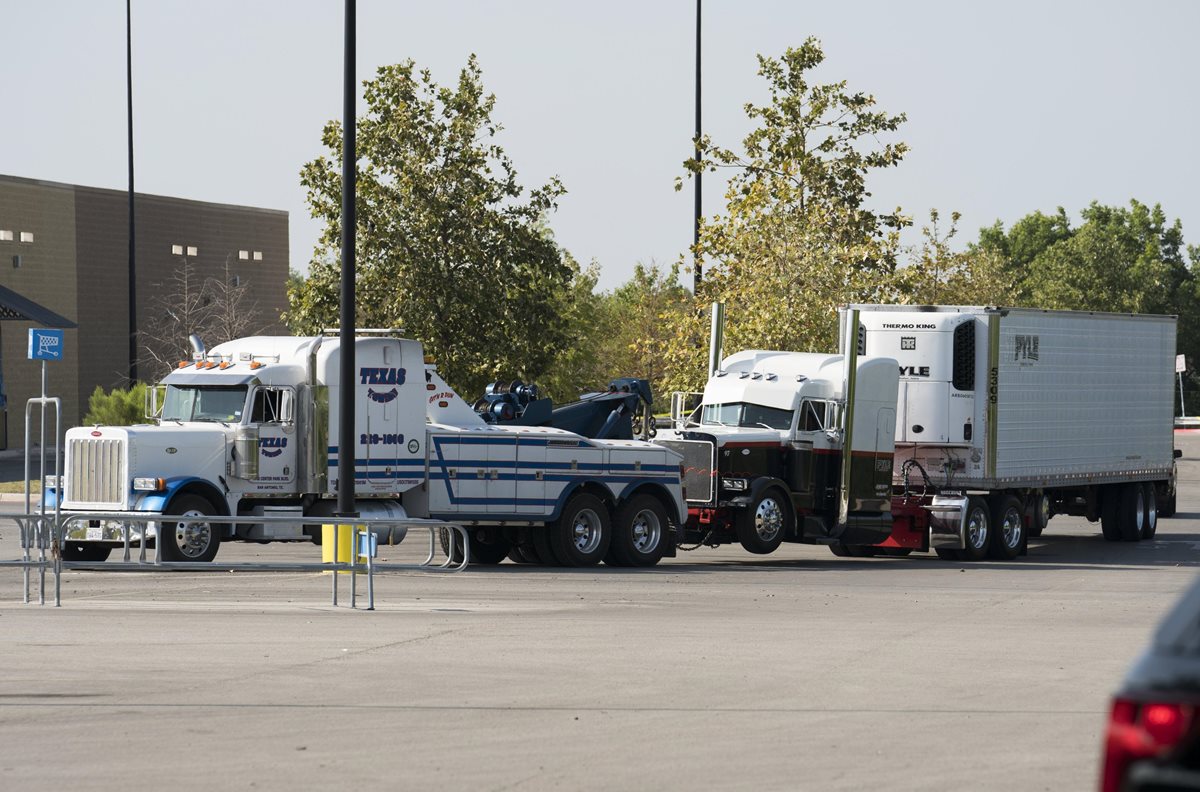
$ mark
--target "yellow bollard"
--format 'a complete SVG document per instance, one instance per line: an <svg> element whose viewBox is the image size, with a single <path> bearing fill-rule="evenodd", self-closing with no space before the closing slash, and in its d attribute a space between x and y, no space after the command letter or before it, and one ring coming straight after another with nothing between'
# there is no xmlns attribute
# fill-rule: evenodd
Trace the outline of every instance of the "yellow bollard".
<svg viewBox="0 0 1200 792"><path fill-rule="evenodd" d="M336 558L337 563L350 563L355 546L355 533L365 533L361 527L343 524L337 527ZM322 563L330 563L335 561L334 555L335 549L335 525L329 524L322 524ZM350 570L342 570L340 574L350 574ZM322 574L330 574L329 570Z"/></svg>

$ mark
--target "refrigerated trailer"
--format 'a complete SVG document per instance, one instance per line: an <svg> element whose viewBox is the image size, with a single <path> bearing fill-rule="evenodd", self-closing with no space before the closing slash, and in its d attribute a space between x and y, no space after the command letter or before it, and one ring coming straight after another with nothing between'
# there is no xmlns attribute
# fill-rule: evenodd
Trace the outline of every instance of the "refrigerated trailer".
<svg viewBox="0 0 1200 792"><path fill-rule="evenodd" d="M963 522L955 536L931 535L927 541L945 554L976 556L986 551L987 535L1007 530L1017 508L1030 536L1040 534L1053 514L1079 515L1100 522L1105 539L1133 541L1154 536L1158 517L1175 513L1175 491L1173 427L1176 318L1163 316L964 306L863 305L847 307L858 314L857 332L849 340L860 355L895 358L900 372L893 485L898 496L921 489L964 501Z"/></svg>
<svg viewBox="0 0 1200 792"><path fill-rule="evenodd" d="M918 549L954 559L1012 559L1026 552L1028 536L1040 534L1053 514L1080 515L1101 523L1105 539L1133 541L1154 536L1159 515L1172 514L1175 501L1172 380L1175 343L1175 317L956 306L850 305L842 313L840 355L748 349L720 360L694 411L682 409L684 393L673 398L673 428L659 433L658 442L683 456L687 507L685 540L705 544L739 542L752 553L771 553L783 542L827 544L836 555L904 555Z"/></svg>

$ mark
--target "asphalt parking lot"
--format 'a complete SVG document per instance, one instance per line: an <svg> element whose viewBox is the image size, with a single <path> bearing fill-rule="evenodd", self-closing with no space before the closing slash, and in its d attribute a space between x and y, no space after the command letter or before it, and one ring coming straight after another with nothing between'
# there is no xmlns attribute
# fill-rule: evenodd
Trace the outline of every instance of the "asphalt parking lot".
<svg viewBox="0 0 1200 792"><path fill-rule="evenodd" d="M391 573L377 577L377 611L329 607L330 577L317 574L108 574L75 571L63 576L63 608L21 604L20 571L0 568L0 789L309 788L588 789L1051 790L1094 788L1108 697L1163 612L1200 569L1200 435L1176 436L1183 451L1179 516L1162 521L1154 542L1110 545L1083 519L1056 517L1026 559L963 565L920 555L904 559L839 559L819 547L789 546L769 557L751 557L739 548L701 549L644 571L540 569L509 565L455 574ZM319 560L313 546L225 545L220 560ZM0 522L0 558L17 558L16 528Z"/></svg>

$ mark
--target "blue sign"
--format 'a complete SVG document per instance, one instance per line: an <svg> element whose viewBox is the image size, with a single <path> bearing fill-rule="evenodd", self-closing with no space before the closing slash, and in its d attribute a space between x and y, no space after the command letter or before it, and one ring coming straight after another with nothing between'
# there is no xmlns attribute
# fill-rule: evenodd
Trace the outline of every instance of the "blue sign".
<svg viewBox="0 0 1200 792"><path fill-rule="evenodd" d="M38 329L30 328L28 339L28 360L61 360L63 355L63 331L59 329Z"/></svg>
<svg viewBox="0 0 1200 792"><path fill-rule="evenodd" d="M358 533L358 555L361 557L368 557L373 558L377 557L378 543L378 539L377 535L369 531Z"/></svg>

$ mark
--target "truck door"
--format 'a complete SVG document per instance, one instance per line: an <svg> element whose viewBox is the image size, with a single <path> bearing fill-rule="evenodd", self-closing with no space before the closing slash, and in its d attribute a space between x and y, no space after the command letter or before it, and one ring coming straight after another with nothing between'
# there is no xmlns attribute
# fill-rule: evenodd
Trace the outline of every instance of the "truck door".
<svg viewBox="0 0 1200 792"><path fill-rule="evenodd" d="M396 479L400 476L400 457L406 439L399 429L398 411L400 403L398 384L387 386L382 385L367 388L367 399L359 404L364 404L366 415L365 431L359 438L360 455L365 459L366 490L372 491L394 492Z"/></svg>
<svg viewBox="0 0 1200 792"><path fill-rule="evenodd" d="M297 448L294 418L295 392L291 387L260 386L255 389L251 411L250 422L258 426L259 442L258 477L252 480L256 488L262 491L289 491L294 488Z"/></svg>
<svg viewBox="0 0 1200 792"><path fill-rule="evenodd" d="M487 512L512 514L517 511L515 504L517 489L517 481L519 469L517 463L517 437L513 435L493 437L487 448L488 454Z"/></svg>

